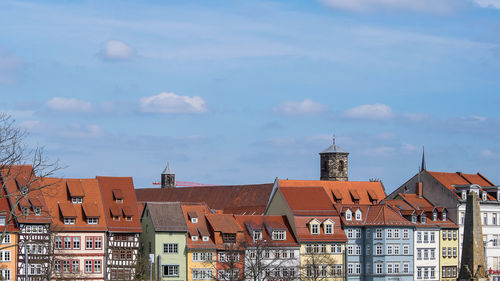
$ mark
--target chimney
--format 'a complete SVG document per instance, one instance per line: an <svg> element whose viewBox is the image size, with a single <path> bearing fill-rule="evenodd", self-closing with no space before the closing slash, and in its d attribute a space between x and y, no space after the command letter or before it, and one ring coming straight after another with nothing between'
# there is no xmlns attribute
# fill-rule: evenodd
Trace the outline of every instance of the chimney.
<svg viewBox="0 0 500 281"><path fill-rule="evenodd" d="M423 196L423 183L421 182L417 182L416 185L416 195L420 198L424 197Z"/></svg>

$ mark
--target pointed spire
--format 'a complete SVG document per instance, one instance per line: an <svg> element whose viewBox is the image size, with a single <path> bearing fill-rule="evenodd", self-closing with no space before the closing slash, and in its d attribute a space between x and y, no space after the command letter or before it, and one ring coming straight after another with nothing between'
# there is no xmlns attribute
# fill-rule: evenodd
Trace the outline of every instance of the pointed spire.
<svg viewBox="0 0 500 281"><path fill-rule="evenodd" d="M167 175L168 174L174 174L173 170L170 168L169 162L167 162L167 164L165 168L162 173L163 174Z"/></svg>
<svg viewBox="0 0 500 281"><path fill-rule="evenodd" d="M335 134L333 134L333 144L335 147L336 143Z"/></svg>
<svg viewBox="0 0 500 281"><path fill-rule="evenodd" d="M422 162L420 168L420 170L421 172L426 170L425 157L425 149L423 145L422 156Z"/></svg>

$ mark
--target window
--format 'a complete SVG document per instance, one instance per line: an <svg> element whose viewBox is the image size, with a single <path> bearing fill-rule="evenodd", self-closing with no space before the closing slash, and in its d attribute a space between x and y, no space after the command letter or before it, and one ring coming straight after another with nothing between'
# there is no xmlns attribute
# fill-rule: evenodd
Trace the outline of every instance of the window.
<svg viewBox="0 0 500 281"><path fill-rule="evenodd" d="M311 234L316 235L320 234L319 233L319 225L317 224L311 224Z"/></svg>
<svg viewBox="0 0 500 281"><path fill-rule="evenodd" d="M421 215L420 217L420 221L423 225L424 224L426 223L426 219L425 215Z"/></svg>
<svg viewBox="0 0 500 281"><path fill-rule="evenodd" d="M356 218L356 220L360 221L362 219L362 215L360 210L357 210L355 214Z"/></svg>
<svg viewBox="0 0 500 281"><path fill-rule="evenodd" d="M202 236L202 241L206 242L209 241L209 236Z"/></svg>
<svg viewBox="0 0 500 281"><path fill-rule="evenodd" d="M41 215L42 211L41 213L41 207L35 207L34 210L35 215L39 215L37 216Z"/></svg>
<svg viewBox="0 0 500 281"><path fill-rule="evenodd" d="M429 260L429 251L428 249L424 249L423 251L424 255L423 256L424 260Z"/></svg>
<svg viewBox="0 0 500 281"><path fill-rule="evenodd" d="M442 250L442 257L445 258L446 258L447 254L446 256L447 250L446 252L446 247L443 247Z"/></svg>
<svg viewBox="0 0 500 281"><path fill-rule="evenodd" d="M333 225L331 224L325 224L325 234L333 234Z"/></svg>
<svg viewBox="0 0 500 281"><path fill-rule="evenodd" d="M487 200L487 194L488 193L484 192L482 194L482 200L485 201Z"/></svg>
<svg viewBox="0 0 500 281"><path fill-rule="evenodd" d="M383 264L381 263L376 263L376 274L383 274Z"/></svg>
<svg viewBox="0 0 500 281"><path fill-rule="evenodd" d="M11 252L8 250L4 251L0 251L0 261L3 262L7 262L11 261Z"/></svg>
<svg viewBox="0 0 500 281"><path fill-rule="evenodd" d="M435 242L435 232L433 231L431 232L430 233L430 242L433 243Z"/></svg>
<svg viewBox="0 0 500 281"><path fill-rule="evenodd" d="M354 245L347 245L347 254L349 255L353 255L354 251L353 248L354 250Z"/></svg>
<svg viewBox="0 0 500 281"><path fill-rule="evenodd" d="M10 269L0 269L0 276L2 280L10 281L11 279L11 273Z"/></svg>
<svg viewBox="0 0 500 281"><path fill-rule="evenodd" d="M95 237L86 237L86 249L93 249L93 238Z"/></svg>
<svg viewBox="0 0 500 281"><path fill-rule="evenodd" d="M208 269L202 268L204 269L197 268L193 268L192 271L192 279L195 280L209 280L213 279L213 271L212 269Z"/></svg>
<svg viewBox="0 0 500 281"><path fill-rule="evenodd" d="M412 215L411 220L412 223L416 223L417 221L417 216L416 215Z"/></svg>
<svg viewBox="0 0 500 281"><path fill-rule="evenodd" d="M393 238L393 234L392 229L387 229L386 234L387 232L387 237L388 239L392 239Z"/></svg>
<svg viewBox="0 0 500 281"><path fill-rule="evenodd" d="M0 216L0 226L5 226L6 220L6 216Z"/></svg>
<svg viewBox="0 0 500 281"><path fill-rule="evenodd" d="M435 249L430 249L430 258L431 260L435 260L436 256L435 258Z"/></svg>
<svg viewBox="0 0 500 281"><path fill-rule="evenodd" d="M417 260L422 260L422 249L417 249Z"/></svg>
<svg viewBox="0 0 500 281"><path fill-rule="evenodd" d="M376 234L375 238L378 239L384 238L383 237L383 230L381 229L376 229Z"/></svg>
<svg viewBox="0 0 500 281"><path fill-rule="evenodd" d="M286 232L283 230L273 230L272 233L272 239L275 240L285 240L286 238Z"/></svg>
<svg viewBox="0 0 500 281"><path fill-rule="evenodd" d="M98 224L98 218L87 218L87 224Z"/></svg>
<svg viewBox="0 0 500 281"><path fill-rule="evenodd" d="M396 244L395 246L394 244L394 255L400 255L400 245Z"/></svg>
<svg viewBox="0 0 500 281"><path fill-rule="evenodd" d="M492 223L493 225L497 225L497 213L493 213L492 216Z"/></svg>
<svg viewBox="0 0 500 281"><path fill-rule="evenodd" d="M403 229L403 239L409 239L409 230L407 229Z"/></svg>
<svg viewBox="0 0 500 281"><path fill-rule="evenodd" d="M71 237L64 237L63 242L64 240L64 249L71 249L72 241Z"/></svg>
<svg viewBox="0 0 500 281"><path fill-rule="evenodd" d="M75 218L64 218L63 222L65 223L63 224L74 225L75 223Z"/></svg>
<svg viewBox="0 0 500 281"><path fill-rule="evenodd" d="M447 213L444 209L442 213L442 221L446 221L447 217Z"/></svg>
<svg viewBox="0 0 500 281"><path fill-rule="evenodd" d="M191 240L194 241L198 241L198 236L191 236Z"/></svg>
<svg viewBox="0 0 500 281"><path fill-rule="evenodd" d="M483 225L487 225L488 223L488 218L487 213L483 213Z"/></svg>
<svg viewBox="0 0 500 281"><path fill-rule="evenodd" d="M447 234L448 238L448 240L451 240L452 238L452 233L453 231L452 230L448 230L447 232L448 236Z"/></svg>
<svg viewBox="0 0 500 281"><path fill-rule="evenodd" d="M76 273L78 273L80 270L79 264L79 260L72 260L71 263L71 272Z"/></svg>
<svg viewBox="0 0 500 281"><path fill-rule="evenodd" d="M71 248L76 249L80 249L80 237L72 237L73 239L73 247Z"/></svg>
<svg viewBox="0 0 500 281"><path fill-rule="evenodd" d="M345 216L346 220L351 221L352 219L352 212L349 210L347 210L345 214Z"/></svg>
<svg viewBox="0 0 500 281"><path fill-rule="evenodd" d="M94 273L100 273L102 269L101 261L99 260L94 260Z"/></svg>
<svg viewBox="0 0 500 281"><path fill-rule="evenodd" d="M85 260L85 273L101 273L102 271L102 261L100 260Z"/></svg>
<svg viewBox="0 0 500 281"><path fill-rule="evenodd" d="M114 221L119 221L119 216L114 216L112 217Z"/></svg>
<svg viewBox="0 0 500 281"><path fill-rule="evenodd" d="M337 277L341 276L343 275L342 270L343 272L342 265L343 264L335 264L331 265L331 275Z"/></svg>
<svg viewBox="0 0 500 281"><path fill-rule="evenodd" d="M72 197L72 203L75 204L82 204L83 200L83 198L81 197Z"/></svg>
<svg viewBox="0 0 500 281"><path fill-rule="evenodd" d="M331 253L342 253L342 244L338 243L334 244L331 244L331 245L330 249Z"/></svg>
<svg viewBox="0 0 500 281"><path fill-rule="evenodd" d="M417 243L422 243L422 233L423 232L419 231L417 233Z"/></svg>
<svg viewBox="0 0 500 281"><path fill-rule="evenodd" d="M429 241L429 234L426 230L424 233L423 231L423 243L428 243Z"/></svg>
<svg viewBox="0 0 500 281"><path fill-rule="evenodd" d="M393 255L393 245L387 245L387 255Z"/></svg>
<svg viewBox="0 0 500 281"><path fill-rule="evenodd" d="M394 234L394 239L399 239L400 237L400 233L399 229L395 229L393 230Z"/></svg>
<svg viewBox="0 0 500 281"><path fill-rule="evenodd" d="M213 253L211 252L193 252L192 255L192 260L196 262L205 261L212 261L213 259ZM252 250L251 254L256 255L256 252Z"/></svg>
<svg viewBox="0 0 500 281"><path fill-rule="evenodd" d="M461 194L462 200L466 200L467 194L466 190L462 190Z"/></svg>
<svg viewBox="0 0 500 281"><path fill-rule="evenodd" d="M354 229L347 229L347 237L349 238L353 238L354 236Z"/></svg>
<svg viewBox="0 0 500 281"><path fill-rule="evenodd" d="M198 218L193 217L192 219L191 217L191 223L198 223Z"/></svg>
<svg viewBox="0 0 500 281"><path fill-rule="evenodd" d="M356 230L355 228L355 237L357 238L361 238L361 229L357 228Z"/></svg>
<svg viewBox="0 0 500 281"><path fill-rule="evenodd" d="M457 257L457 248L455 247L453 247L453 257Z"/></svg>
<svg viewBox="0 0 500 281"><path fill-rule="evenodd" d="M54 270L56 273L60 273L61 271L61 261L59 260L55 260L54 263Z"/></svg>
<svg viewBox="0 0 500 281"><path fill-rule="evenodd" d="M450 247L447 248L448 256L449 257L451 258L452 256L452 248Z"/></svg>
<svg viewBox="0 0 500 281"><path fill-rule="evenodd" d="M174 243L164 243L163 245L163 249L164 253L178 253L178 244Z"/></svg>
<svg viewBox="0 0 500 281"><path fill-rule="evenodd" d="M461 212L460 215L460 224L464 225L462 224L464 224L465 216L465 212Z"/></svg>
<svg viewBox="0 0 500 281"><path fill-rule="evenodd" d="M361 246L360 245L356 245L355 248L355 254L357 255L361 255Z"/></svg>
<svg viewBox="0 0 500 281"><path fill-rule="evenodd" d="M94 249L102 249L102 238L100 237L94 237Z"/></svg>
<svg viewBox="0 0 500 281"><path fill-rule="evenodd" d="M9 233L5 233L4 238L3 238L1 243L4 244L10 244L11 242L11 237Z"/></svg>
<svg viewBox="0 0 500 281"><path fill-rule="evenodd" d="M262 230L254 230L253 233L253 240L255 241L262 240ZM205 236L203 237L207 237L207 238L209 237Z"/></svg>
<svg viewBox="0 0 500 281"><path fill-rule="evenodd" d="M403 247L403 255L409 255L409 246L408 244L404 244Z"/></svg>
<svg viewBox="0 0 500 281"><path fill-rule="evenodd" d="M382 255L383 253L383 248L381 244L377 244L376 247L376 255Z"/></svg>
<svg viewBox="0 0 500 281"><path fill-rule="evenodd" d="M432 213L433 221L436 221L437 219L437 212L435 211Z"/></svg>
<svg viewBox="0 0 500 281"><path fill-rule="evenodd" d="M403 273L409 273L409 263L403 263Z"/></svg>

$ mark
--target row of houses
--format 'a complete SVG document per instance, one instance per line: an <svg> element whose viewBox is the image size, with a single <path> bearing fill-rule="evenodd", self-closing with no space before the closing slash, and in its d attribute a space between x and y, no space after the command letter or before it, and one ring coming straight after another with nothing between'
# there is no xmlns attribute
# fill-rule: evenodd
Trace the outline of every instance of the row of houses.
<svg viewBox="0 0 500 281"><path fill-rule="evenodd" d="M36 281L41 280L134 280L139 257L139 240L142 229L136 203L132 178L106 177L97 177L93 179L76 179L40 178L35 175L31 166L15 166L0 170L0 178L2 186L0 193L0 225L4 227L0 248L0 273L3 280Z"/></svg>

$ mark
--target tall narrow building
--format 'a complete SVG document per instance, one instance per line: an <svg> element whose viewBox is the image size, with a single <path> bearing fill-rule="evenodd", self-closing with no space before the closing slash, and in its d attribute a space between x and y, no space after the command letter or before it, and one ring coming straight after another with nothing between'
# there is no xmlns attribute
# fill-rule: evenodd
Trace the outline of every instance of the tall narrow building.
<svg viewBox="0 0 500 281"><path fill-rule="evenodd" d="M169 162L167 162L167 165L163 171L161 175L161 188L171 187L175 187L176 186L175 179L175 174L171 168L170 167Z"/></svg>
<svg viewBox="0 0 500 281"><path fill-rule="evenodd" d="M319 153L320 157L321 173L320 180L338 181L348 181L348 152L346 152L336 145L334 137L333 139L333 143L331 146Z"/></svg>

